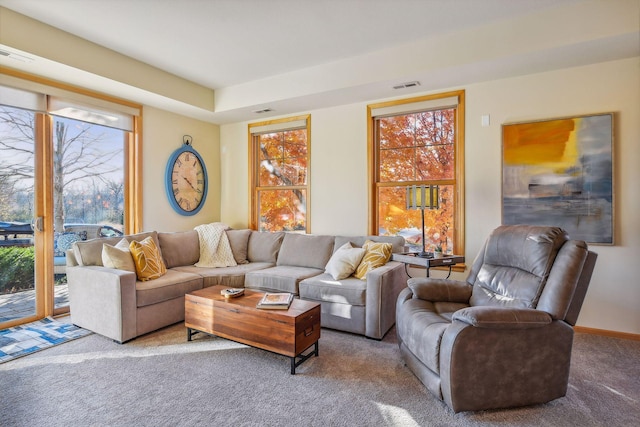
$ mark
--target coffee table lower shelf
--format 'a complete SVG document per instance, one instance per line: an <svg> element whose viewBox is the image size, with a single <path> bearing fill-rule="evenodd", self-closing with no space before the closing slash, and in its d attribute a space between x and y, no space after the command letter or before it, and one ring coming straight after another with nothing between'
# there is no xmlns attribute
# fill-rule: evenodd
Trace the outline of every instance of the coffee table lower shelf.
<svg viewBox="0 0 640 427"><path fill-rule="evenodd" d="M287 357L290 359L290 371L291 375L295 375L296 368L310 358L319 356L319 342L317 341L307 348L301 353L297 355L292 357L284 355L280 353L273 351L269 351L272 353ZM211 334L206 332L197 330L198 329L187 328L187 340L192 342L192 338L195 334L202 333L212 336L216 336L215 334ZM313 347L313 351L303 354L312 347ZM261 349L259 347L247 344L252 347ZM230 339L231 340L237 342L236 340Z"/></svg>

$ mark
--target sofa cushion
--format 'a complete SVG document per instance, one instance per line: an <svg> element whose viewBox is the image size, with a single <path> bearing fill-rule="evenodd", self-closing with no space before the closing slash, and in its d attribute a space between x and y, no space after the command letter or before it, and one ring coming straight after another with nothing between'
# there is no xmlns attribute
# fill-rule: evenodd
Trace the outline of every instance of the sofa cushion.
<svg viewBox="0 0 640 427"><path fill-rule="evenodd" d="M134 261L129 248L129 243L124 237L114 246L107 244L103 244L102 260L104 267L134 272L136 272Z"/></svg>
<svg viewBox="0 0 640 427"><path fill-rule="evenodd" d="M78 241L73 244L73 251L75 260L79 266L103 266L102 259L102 252L103 244L106 243L111 245L115 245L124 237L112 237L110 238L100 238L83 241ZM148 237L152 237L155 241L156 244L159 248L159 242L157 236L157 232L154 231L124 236L129 242L134 241L141 241Z"/></svg>
<svg viewBox="0 0 640 427"><path fill-rule="evenodd" d="M251 235L251 230L247 229L241 230L226 230L227 235L230 243L234 258L237 264L246 264L249 262L247 258L248 256L248 247L249 239Z"/></svg>
<svg viewBox="0 0 640 427"><path fill-rule="evenodd" d="M192 265L199 261L200 254L198 232L193 230L182 232L158 232L158 238L161 251L167 268L172 268L178 266Z"/></svg>
<svg viewBox="0 0 640 427"><path fill-rule="evenodd" d="M362 246L365 250L365 254L361 262L357 268L355 275L358 279L366 280L367 273L378 267L385 265L390 259L392 251L392 244L388 243L374 242L369 240Z"/></svg>
<svg viewBox="0 0 640 427"><path fill-rule="evenodd" d="M366 306L366 294L367 282L352 277L341 280L336 280L329 274L325 273L320 275L305 279L299 283L300 298L313 301L339 303L355 306Z"/></svg>
<svg viewBox="0 0 640 427"><path fill-rule="evenodd" d="M203 287L207 287L217 285L232 287L244 287L245 279L245 275L249 272L263 269L273 267L274 263L248 263L235 266L220 268L207 268L191 266L187 266L175 267L174 270L200 275L203 279Z"/></svg>
<svg viewBox="0 0 640 427"><path fill-rule="evenodd" d="M144 281L156 279L165 274L167 270L159 250L153 238L149 237L141 241L132 241L129 247L134 261L136 273L139 280Z"/></svg>
<svg viewBox="0 0 640 427"><path fill-rule="evenodd" d="M167 270L166 274L154 280L148 281L136 281L136 303L137 307L142 307L181 297L190 292L202 288L203 281L202 277L194 274L172 270Z"/></svg>
<svg viewBox="0 0 640 427"><path fill-rule="evenodd" d="M351 243L347 242L332 255L325 268L325 272L331 275L334 280L339 280L344 279L350 276L354 273L361 261L365 253L365 249L361 248L353 248Z"/></svg>
<svg viewBox="0 0 640 427"><path fill-rule="evenodd" d="M248 254L247 259L251 262L263 262L276 263L279 250L285 233L281 232L269 233L271 232L260 232L252 230L248 244Z"/></svg>
<svg viewBox="0 0 640 427"><path fill-rule="evenodd" d="M308 267L320 269L324 269L331 256L335 238L332 236L286 233L283 240L278 256L277 261L277 266L289 266Z"/></svg>
<svg viewBox="0 0 640 427"><path fill-rule="evenodd" d="M298 285L300 281L310 277L316 276L323 273L322 269L311 268L307 267L285 266L276 266L266 269L250 272L245 275L245 287L247 288L275 292L289 292L298 295Z"/></svg>

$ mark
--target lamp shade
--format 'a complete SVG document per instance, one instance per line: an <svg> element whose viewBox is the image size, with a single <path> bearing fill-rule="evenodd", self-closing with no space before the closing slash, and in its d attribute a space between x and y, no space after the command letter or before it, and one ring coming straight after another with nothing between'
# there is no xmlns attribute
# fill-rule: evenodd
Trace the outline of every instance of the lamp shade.
<svg viewBox="0 0 640 427"><path fill-rule="evenodd" d="M407 193L406 198L407 206L407 210L414 209L412 210L418 209L422 210L427 209L431 210L435 209L439 209L439 186L435 185L424 185L418 186L414 185L407 187Z"/></svg>

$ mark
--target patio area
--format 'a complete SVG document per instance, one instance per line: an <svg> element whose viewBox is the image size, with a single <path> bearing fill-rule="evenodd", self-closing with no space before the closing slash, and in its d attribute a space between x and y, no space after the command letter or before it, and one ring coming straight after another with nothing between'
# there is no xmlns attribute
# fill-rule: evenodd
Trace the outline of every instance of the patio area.
<svg viewBox="0 0 640 427"><path fill-rule="evenodd" d="M25 317L32 316L35 312L35 289L8 294L0 295L0 322L3 322ZM68 287L65 282L64 284L59 284L54 287L54 307L62 307L69 304L68 295Z"/></svg>

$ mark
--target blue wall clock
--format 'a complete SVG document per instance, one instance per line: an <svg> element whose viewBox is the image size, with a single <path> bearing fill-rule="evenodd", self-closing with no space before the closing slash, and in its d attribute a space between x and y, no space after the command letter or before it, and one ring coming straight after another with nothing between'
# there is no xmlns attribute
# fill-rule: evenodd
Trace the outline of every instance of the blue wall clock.
<svg viewBox="0 0 640 427"><path fill-rule="evenodd" d="M173 152L168 161L165 174L165 183L167 196L171 205L176 212L182 215L189 216L194 215L200 211L204 204L207 195L208 185L207 173L205 164L201 156L192 146L192 139L189 135L185 135L183 139L183 145Z"/></svg>

